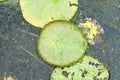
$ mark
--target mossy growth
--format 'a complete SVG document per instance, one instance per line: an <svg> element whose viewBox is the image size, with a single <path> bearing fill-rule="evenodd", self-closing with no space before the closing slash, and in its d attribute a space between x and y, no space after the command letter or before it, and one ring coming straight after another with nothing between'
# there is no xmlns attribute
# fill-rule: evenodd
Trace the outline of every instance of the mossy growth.
<svg viewBox="0 0 120 80"><path fill-rule="evenodd" d="M20 0L20 5L22 12L23 16L25 19L27 21L33 25L40 28L43 28L45 24L46 25L49 22L56 20L69 20L73 17L77 10L78 6L77 7L78 3L78 0Z"/></svg>
<svg viewBox="0 0 120 80"><path fill-rule="evenodd" d="M48 62L48 63L53 65L62 67L70 65L73 63L77 62L78 61L82 58L85 53L87 46L87 41L85 37L79 27L73 23L72 23L68 21L58 20L59 21L54 21L47 24L42 30L38 39L37 47L39 54L43 59L44 61Z"/></svg>

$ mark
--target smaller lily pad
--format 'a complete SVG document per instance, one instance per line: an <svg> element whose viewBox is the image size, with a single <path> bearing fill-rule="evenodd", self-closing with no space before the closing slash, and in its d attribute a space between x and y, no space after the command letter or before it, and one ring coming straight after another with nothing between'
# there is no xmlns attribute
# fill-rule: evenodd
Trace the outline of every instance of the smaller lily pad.
<svg viewBox="0 0 120 80"><path fill-rule="evenodd" d="M57 66L61 66L61 67L69 65L80 60L85 53L87 46L87 41L79 27L73 23L68 21L58 20L59 21L55 21L51 22L45 26L42 30L38 39L37 47L38 49L39 54L43 59L45 61L49 63L50 64Z"/></svg>
<svg viewBox="0 0 120 80"><path fill-rule="evenodd" d="M50 80L108 80L109 78L109 72L105 66L96 59L90 56L84 56L82 60L79 62L69 67L60 68L56 67L53 71L51 75Z"/></svg>

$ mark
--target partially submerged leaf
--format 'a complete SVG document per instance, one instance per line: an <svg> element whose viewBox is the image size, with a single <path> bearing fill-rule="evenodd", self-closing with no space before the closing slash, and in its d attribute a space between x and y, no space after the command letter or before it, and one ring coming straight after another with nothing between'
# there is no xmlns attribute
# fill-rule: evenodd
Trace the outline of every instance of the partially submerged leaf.
<svg viewBox="0 0 120 80"><path fill-rule="evenodd" d="M72 64L73 63L80 60L84 54L86 50L87 46L87 41L82 32L77 25L76 25L72 23L67 21L63 21L59 20L60 21L54 21L46 25L42 30L39 37L37 45L38 50L39 54L43 59L45 61L49 63L50 64L57 66L61 66L61 67Z"/></svg>
<svg viewBox="0 0 120 80"><path fill-rule="evenodd" d="M51 21L56 20L68 20L72 18L77 10L77 8L78 0L20 0L20 5L22 12L23 16L25 19L27 21L33 25L40 28L44 27L44 25Z"/></svg>
<svg viewBox="0 0 120 80"><path fill-rule="evenodd" d="M84 56L82 60L79 62L69 67L60 68L56 67L53 71L51 75L50 80L108 80L109 78L109 72L105 66L96 59L92 58L94 57L88 56Z"/></svg>

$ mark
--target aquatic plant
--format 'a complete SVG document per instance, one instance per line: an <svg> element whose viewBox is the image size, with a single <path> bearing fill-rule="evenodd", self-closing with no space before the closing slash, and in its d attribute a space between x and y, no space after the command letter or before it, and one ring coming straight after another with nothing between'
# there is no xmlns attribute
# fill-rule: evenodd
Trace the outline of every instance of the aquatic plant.
<svg viewBox="0 0 120 80"><path fill-rule="evenodd" d="M47 24L42 30L38 39L37 47L39 54L43 59L45 61L55 66L60 66L62 67L70 65L76 62L77 61L78 61L84 56L87 46L87 41L81 30L80 30L78 26L71 22L60 20L56 21L54 21Z"/></svg>
<svg viewBox="0 0 120 80"><path fill-rule="evenodd" d="M86 56L88 55L84 56L82 60L81 60L77 63L68 67L61 68L57 67L55 68L51 74L50 80L108 80L109 78L109 72L105 66L96 59L90 56Z"/></svg>
<svg viewBox="0 0 120 80"><path fill-rule="evenodd" d="M36 27L43 28L45 24L46 25L49 22L56 20L67 20L69 21L74 15L77 10L78 6L75 6L78 4L78 0L20 0L20 5L22 12L23 16L27 22L28 21L31 24L35 26Z"/></svg>

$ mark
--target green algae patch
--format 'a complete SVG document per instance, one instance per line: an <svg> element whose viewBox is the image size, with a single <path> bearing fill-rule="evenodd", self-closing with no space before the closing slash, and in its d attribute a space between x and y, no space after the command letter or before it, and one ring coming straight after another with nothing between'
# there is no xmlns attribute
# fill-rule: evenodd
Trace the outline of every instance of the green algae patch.
<svg viewBox="0 0 120 80"><path fill-rule="evenodd" d="M38 39L37 47L39 55L42 57L44 61L48 62L48 63L53 65L62 67L67 66L71 64L80 60L84 54L86 50L87 46L87 41L82 32L77 25L74 24L70 22L66 21L58 20L59 21L55 21L51 22L45 26L42 30Z"/></svg>
<svg viewBox="0 0 120 80"><path fill-rule="evenodd" d="M23 16L25 19L27 21L33 25L40 28L44 27L45 24L54 20L70 20L74 15L77 10L78 0L20 0L20 5L22 12Z"/></svg>
<svg viewBox="0 0 120 80"><path fill-rule="evenodd" d="M105 66L96 59L90 56L84 56L82 60L75 64L69 67L60 68L56 67L53 71L51 75L50 80L108 80L109 78L109 72Z"/></svg>

